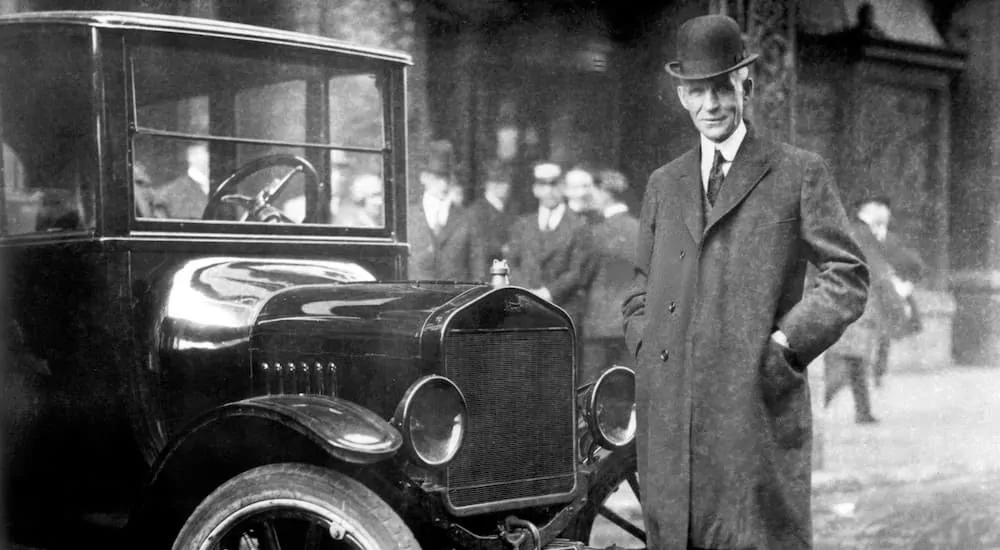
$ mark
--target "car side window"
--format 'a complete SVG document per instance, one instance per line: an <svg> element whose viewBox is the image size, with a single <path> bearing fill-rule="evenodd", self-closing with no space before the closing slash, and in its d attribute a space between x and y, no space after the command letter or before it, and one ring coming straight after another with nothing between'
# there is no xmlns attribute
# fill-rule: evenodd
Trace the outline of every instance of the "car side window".
<svg viewBox="0 0 1000 550"><path fill-rule="evenodd" d="M377 69L311 56L279 55L279 50L247 48L236 51L206 48L204 42L166 43L149 36L136 36L129 50L134 84L135 128L132 137L135 214L141 220L184 220L189 228L193 222L287 223L377 229L386 227L386 148L384 78Z"/></svg>
<svg viewBox="0 0 1000 550"><path fill-rule="evenodd" d="M0 129L3 145L2 193L3 197L2 229L5 236L93 229L97 175L94 120L90 91L92 65L85 30L68 28L62 31L42 34L19 33L0 37Z"/></svg>

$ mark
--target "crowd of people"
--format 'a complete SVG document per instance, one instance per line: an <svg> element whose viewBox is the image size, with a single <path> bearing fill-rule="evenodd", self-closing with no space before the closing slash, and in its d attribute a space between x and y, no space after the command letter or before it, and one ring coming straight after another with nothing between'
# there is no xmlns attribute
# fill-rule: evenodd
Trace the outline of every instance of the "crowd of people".
<svg viewBox="0 0 1000 550"><path fill-rule="evenodd" d="M533 167L531 189L538 207L520 215L511 214L510 203L513 174L511 165L497 161L487 165L481 179L482 195L466 207L456 200L455 185L449 167L447 142L434 143L428 161L418 170L423 196L408 215L408 237L410 244L409 279L423 280L487 281L493 260L502 258L508 262L511 282L563 307L576 323L583 358L577 378L586 382L610 364L631 364L622 331L621 303L633 276L635 240L639 222L629 211L624 198L630 187L624 175L616 170L580 164L567 170L555 162L540 162Z"/></svg>

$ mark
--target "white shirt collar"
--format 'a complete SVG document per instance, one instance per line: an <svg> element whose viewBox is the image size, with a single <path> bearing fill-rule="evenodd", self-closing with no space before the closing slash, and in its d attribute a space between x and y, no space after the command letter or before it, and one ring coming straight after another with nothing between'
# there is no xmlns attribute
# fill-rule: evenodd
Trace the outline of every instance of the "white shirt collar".
<svg viewBox="0 0 1000 550"><path fill-rule="evenodd" d="M603 218L609 218L615 215L628 212L628 206L623 203L617 203L606 207L603 211Z"/></svg>
<svg viewBox="0 0 1000 550"><path fill-rule="evenodd" d="M700 135L701 153L701 172L703 189L707 191L708 181L708 177L714 161L715 150L718 149L724 158L723 171L727 176L733 161L747 134L747 130L745 122L741 121L735 131L725 140L719 144L712 141L703 135Z"/></svg>
<svg viewBox="0 0 1000 550"><path fill-rule="evenodd" d="M553 209L548 209L540 205L538 217L539 228L543 231L554 229L558 226L566 210L566 206L565 203L561 203Z"/></svg>
<svg viewBox="0 0 1000 550"><path fill-rule="evenodd" d="M187 169L187 174L190 179L198 184L207 195L210 185L210 181L207 175L198 170L197 170L192 166Z"/></svg>
<svg viewBox="0 0 1000 550"><path fill-rule="evenodd" d="M488 193L484 193L484 197L488 203L494 207L498 211L503 212L505 207L504 203L494 196L487 192Z"/></svg>
<svg viewBox="0 0 1000 550"><path fill-rule="evenodd" d="M425 214L428 226L433 228L438 227L443 227L447 222L451 201L446 198L442 199L433 196L428 193L424 193L422 200L422 204Z"/></svg>

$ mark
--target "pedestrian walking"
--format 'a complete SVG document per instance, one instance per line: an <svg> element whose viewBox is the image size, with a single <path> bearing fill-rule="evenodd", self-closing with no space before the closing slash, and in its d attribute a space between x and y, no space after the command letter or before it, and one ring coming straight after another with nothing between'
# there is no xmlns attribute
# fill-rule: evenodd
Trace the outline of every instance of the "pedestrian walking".
<svg viewBox="0 0 1000 550"><path fill-rule="evenodd" d="M411 251L409 259L409 278L417 280L484 281L487 276L484 246L475 223L460 206L454 204L449 194L452 175L451 164L451 145L444 140L432 143L429 159L420 169L419 180L424 190L421 202L410 211L407 222Z"/></svg>
<svg viewBox="0 0 1000 550"><path fill-rule="evenodd" d="M621 305L631 285L635 260L635 245L638 235L638 221L629 211L623 197L628 189L628 183L623 174L614 170L601 170L598 175L593 193L592 206L599 217L591 228L591 239L590 272L586 312L583 323L583 345L582 368L578 381L585 382L594 380L603 369L615 364L634 367L634 361L627 351L621 327L622 323Z"/></svg>
<svg viewBox="0 0 1000 550"><path fill-rule="evenodd" d="M758 56L745 54L738 24L729 17L711 14L686 21L678 31L678 60L667 65L667 72L677 80L677 95L700 134L699 145L651 174L641 210L634 285L623 305L627 344L637 360L637 457L648 548L802 549L811 547L811 415L806 366L835 341L863 311L869 274L826 165L818 155L767 139L743 120L744 109L752 88L748 67ZM804 284L808 262L818 269L811 285Z"/></svg>
<svg viewBox="0 0 1000 550"><path fill-rule="evenodd" d="M894 273L893 287L902 300L898 307L889 308L885 313L887 317L878 336L872 375L875 387L879 387L888 369L889 354L892 340L915 334L922 330L920 310L913 293L914 286L922 280L926 272L926 266L916 251L905 245L896 233L889 231L892 215L890 198L883 196L872 196L865 199L858 204L858 218L867 224L878 243L880 251Z"/></svg>
<svg viewBox="0 0 1000 550"><path fill-rule="evenodd" d="M579 329L585 307L585 287L587 263L589 252L589 239L585 219L568 208L564 200L564 186L559 167L551 163L541 163L534 168L533 193L539 203L537 211L520 216L511 228L509 241L506 248L511 269L511 281L530 289L539 296L555 303L567 311Z"/></svg>
<svg viewBox="0 0 1000 550"><path fill-rule="evenodd" d="M865 220L875 203L866 201L862 205L851 225L851 235L860 246L868 264L870 276L869 298L862 316L849 326L838 341L828 349L824 359L825 368L824 389L826 407L842 388L849 384L854 402L856 424L874 424L879 422L872 412L869 380L876 357L878 343L888 330L887 326L893 311L901 311L903 302L894 286L894 273L886 259L876 234Z"/></svg>

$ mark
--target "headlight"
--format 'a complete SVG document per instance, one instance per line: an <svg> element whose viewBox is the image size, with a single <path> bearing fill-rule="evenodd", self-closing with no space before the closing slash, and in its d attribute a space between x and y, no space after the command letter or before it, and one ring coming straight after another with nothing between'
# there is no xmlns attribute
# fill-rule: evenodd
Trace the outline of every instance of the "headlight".
<svg viewBox="0 0 1000 550"><path fill-rule="evenodd" d="M586 403L586 417L589 430L598 444L610 450L614 450L626 446L634 440L636 429L635 383L634 371L622 366L614 366L603 372L594 383Z"/></svg>
<svg viewBox="0 0 1000 550"><path fill-rule="evenodd" d="M460 449L468 421L467 405L463 394L453 382L444 377L432 375L423 377L410 386L398 406L393 417L393 423L400 431L412 457L423 466L437 467L445 465L452 460Z"/></svg>

